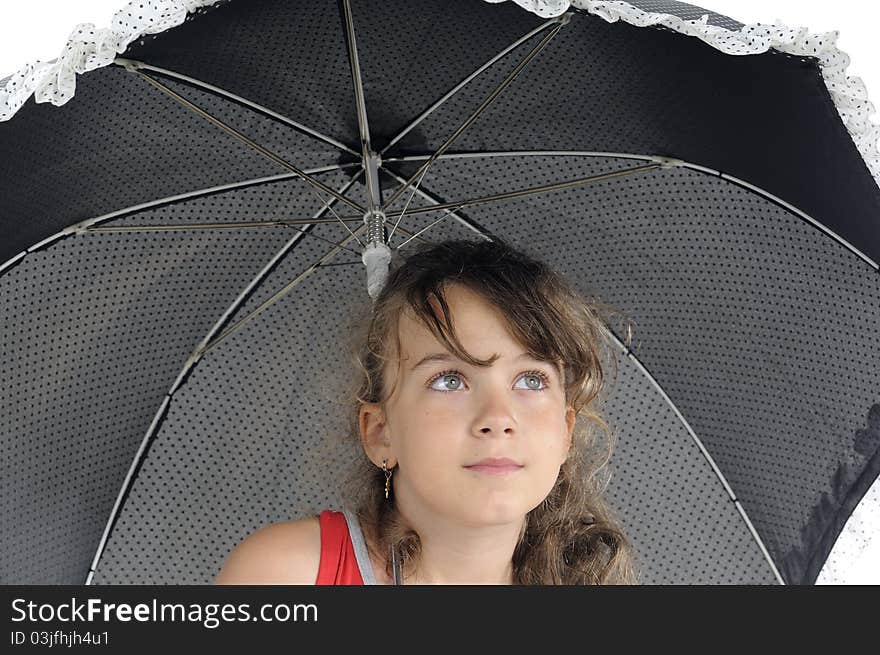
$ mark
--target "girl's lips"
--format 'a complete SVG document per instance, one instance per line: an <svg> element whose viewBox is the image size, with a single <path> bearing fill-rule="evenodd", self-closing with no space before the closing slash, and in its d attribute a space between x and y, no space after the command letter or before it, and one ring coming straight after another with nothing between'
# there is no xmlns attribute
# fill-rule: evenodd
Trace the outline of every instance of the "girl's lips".
<svg viewBox="0 0 880 655"><path fill-rule="evenodd" d="M490 475L507 475L519 470L523 467L519 465L502 465L498 466L494 465L476 465L465 467L469 470Z"/></svg>

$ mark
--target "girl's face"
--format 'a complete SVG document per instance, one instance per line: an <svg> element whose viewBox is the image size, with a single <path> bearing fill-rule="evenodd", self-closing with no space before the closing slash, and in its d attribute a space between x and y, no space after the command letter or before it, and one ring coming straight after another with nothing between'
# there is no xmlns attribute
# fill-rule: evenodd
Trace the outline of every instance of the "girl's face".
<svg viewBox="0 0 880 655"><path fill-rule="evenodd" d="M393 492L405 515L419 515L470 526L516 522L543 501L553 487L569 450L575 417L574 409L566 408L562 373L551 363L522 356L525 349L509 336L496 309L470 290L458 285L450 287L445 294L459 339L467 352L483 360L498 356L489 367L472 366L452 356L421 323L404 313L400 320L401 360L398 372L390 365L385 373L389 389L399 375L393 396L386 402L387 414L383 415L378 405L363 405L360 417L361 433L368 455L379 467L387 456L389 469L399 463L392 479ZM522 466L502 474L468 468L486 458L509 458ZM435 310L442 320L442 311L435 303Z"/></svg>

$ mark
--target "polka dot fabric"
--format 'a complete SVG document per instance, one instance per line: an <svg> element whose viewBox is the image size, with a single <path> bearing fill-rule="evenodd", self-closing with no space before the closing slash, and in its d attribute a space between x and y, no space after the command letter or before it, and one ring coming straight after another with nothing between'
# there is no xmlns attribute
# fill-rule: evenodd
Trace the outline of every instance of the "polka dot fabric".
<svg viewBox="0 0 880 655"><path fill-rule="evenodd" d="M0 444L5 452L0 464L3 503L0 536L0 582L7 584L82 584L121 486L153 416L186 358L243 286L288 237L281 229L257 231L231 230L183 236L175 233L88 234L57 241L49 248L32 253L0 278L0 304L3 308L4 392L0 401Z"/></svg>
<svg viewBox="0 0 880 655"><path fill-rule="evenodd" d="M850 57L836 46L839 31L811 34L807 28L791 28L778 21L774 24L740 24L710 12L706 12L680 2L646 1L639 2L571 0L571 6L584 9L609 21L621 20L640 27L661 26L702 40L726 54L741 55L761 53L771 49L796 56L814 57L818 59L823 78L839 114L877 184L880 185L880 151L877 144L880 139L880 125L872 121L875 110L867 95L867 89L861 78L846 75L845 70L850 61ZM542 10L562 11L563 0L519 0L523 6L539 5ZM699 19L694 16L695 9L703 14Z"/></svg>

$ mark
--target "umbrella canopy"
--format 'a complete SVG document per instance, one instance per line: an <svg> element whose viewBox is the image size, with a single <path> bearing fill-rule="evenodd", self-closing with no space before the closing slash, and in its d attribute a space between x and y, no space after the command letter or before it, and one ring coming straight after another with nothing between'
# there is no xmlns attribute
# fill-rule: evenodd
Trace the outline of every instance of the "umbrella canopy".
<svg viewBox="0 0 880 655"><path fill-rule="evenodd" d="M416 241L502 238L561 271L583 292L597 294L634 319L636 335L602 404L619 440L607 494L632 542L642 583L814 583L854 509L880 473L880 273L880 158L863 84L845 75L846 56L835 47L836 33L815 35L781 26L746 25L699 7L669 1L298 0L154 0L127 4L107 31L81 24L61 58L42 67L31 66L0 83L0 275L2 370L0 582L7 583L210 583L231 548L259 526L339 506L339 481L355 455L337 393L350 373L344 345L352 317L361 316L382 283L388 246L404 252Z"/></svg>

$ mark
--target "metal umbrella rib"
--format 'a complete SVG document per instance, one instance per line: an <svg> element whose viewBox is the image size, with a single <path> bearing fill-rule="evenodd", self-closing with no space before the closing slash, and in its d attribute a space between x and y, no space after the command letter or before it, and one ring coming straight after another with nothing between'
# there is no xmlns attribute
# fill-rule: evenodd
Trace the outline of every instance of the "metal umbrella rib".
<svg viewBox="0 0 880 655"><path fill-rule="evenodd" d="M771 201L800 218L852 252L875 269L880 269L880 265L848 241L801 209L759 186L734 176L692 162L655 155L643 155L632 153L589 151L508 151L445 153L434 158L442 160L447 159L495 158L500 157L536 157L561 156L637 159L647 161L655 161L661 164L661 169L676 166L700 172L726 180ZM434 155L428 154L418 154L392 157L383 159L383 164L430 159Z"/></svg>
<svg viewBox="0 0 880 655"><path fill-rule="evenodd" d="M378 154L383 155L405 136L445 102L491 66L544 30L557 23L557 20L550 20L526 34L493 57L452 88L405 127L395 136L389 142Z"/></svg>
<svg viewBox="0 0 880 655"><path fill-rule="evenodd" d="M445 215L430 225L430 227L436 224L444 218L449 217L453 218L467 228L475 233L482 238L488 240L495 240L497 237L484 227L471 218L461 214L457 210L445 209ZM434 196L420 188L416 187L416 193L430 202L436 205L442 204ZM384 165L380 170L399 182L404 183L406 179ZM396 228L402 231L404 228ZM405 245L401 244L398 249Z"/></svg>
<svg viewBox="0 0 880 655"><path fill-rule="evenodd" d="M356 105L358 128L360 134L362 165L366 174L366 186L368 201L367 211L370 215L374 214L381 204L378 175L371 147L369 125L364 96L363 82L361 75L351 8L349 0L343 0L344 30L350 65Z"/></svg>
<svg viewBox="0 0 880 655"><path fill-rule="evenodd" d="M383 209L389 207L415 180L421 176L437 157L444 153L449 146L453 143L512 82L519 74L549 43L570 20L571 12L562 15L556 22L559 23L545 36L483 101L471 114L422 166L401 186L393 192L383 205Z"/></svg>
<svg viewBox="0 0 880 655"><path fill-rule="evenodd" d="M275 227L316 224L337 223L341 219L336 218L332 219L275 219L264 221L250 221L215 223L182 224L168 225L150 225L95 227L87 228L81 232L91 234L102 233L164 232L173 231L233 229ZM342 219L346 221L355 219Z"/></svg>
<svg viewBox="0 0 880 655"><path fill-rule="evenodd" d="M880 272L880 263L876 262L848 241L822 223L792 204L778 197L761 187L725 173L719 173L718 176L737 185L750 190L784 208L844 247L861 259Z"/></svg>
<svg viewBox="0 0 880 655"><path fill-rule="evenodd" d="M363 211L362 207L357 203L333 190L295 166L247 137L239 131L223 122L157 80L139 71L134 71L140 76L158 89L217 126L274 162L294 172L313 187L338 199L358 211Z"/></svg>
<svg viewBox="0 0 880 655"><path fill-rule="evenodd" d="M496 201L515 198L569 188L606 180L654 170L661 168L661 164L653 164L640 167L561 182L535 187L496 194L489 196L461 200L444 203L429 207L421 207L410 210L410 215L464 207L478 205Z"/></svg>
<svg viewBox="0 0 880 655"><path fill-rule="evenodd" d="M156 209L182 201L205 197L230 191L301 178L298 174L285 173L277 175L215 186L203 189L199 189L142 203L90 218L75 223L29 247L0 265L0 277L9 270L29 253L43 249L62 238L85 232L95 232L94 226L146 210ZM360 166L359 162L319 167L307 170L306 173L313 174L349 167ZM338 219L324 219L317 222L338 222ZM101 231L107 232L120 231L138 231L136 230L119 230L110 229Z"/></svg>
<svg viewBox="0 0 880 655"><path fill-rule="evenodd" d="M140 61L121 57L117 57L113 63L131 72L135 72L139 70L149 70L180 81L220 97L228 99L254 110L259 113L294 129L303 134L313 137L342 151L356 156L359 154L343 143L306 125L282 115L253 101L208 83L166 68L156 66Z"/></svg>
<svg viewBox="0 0 880 655"><path fill-rule="evenodd" d="M703 456L722 485L744 521L751 535L771 569L778 582L782 585L787 584L780 573L774 561L740 501L737 497L727 480L701 440L678 408L656 379L632 351L621 342L610 326L608 330L617 344L625 353L641 373L653 386L673 411L679 421L696 444Z"/></svg>

